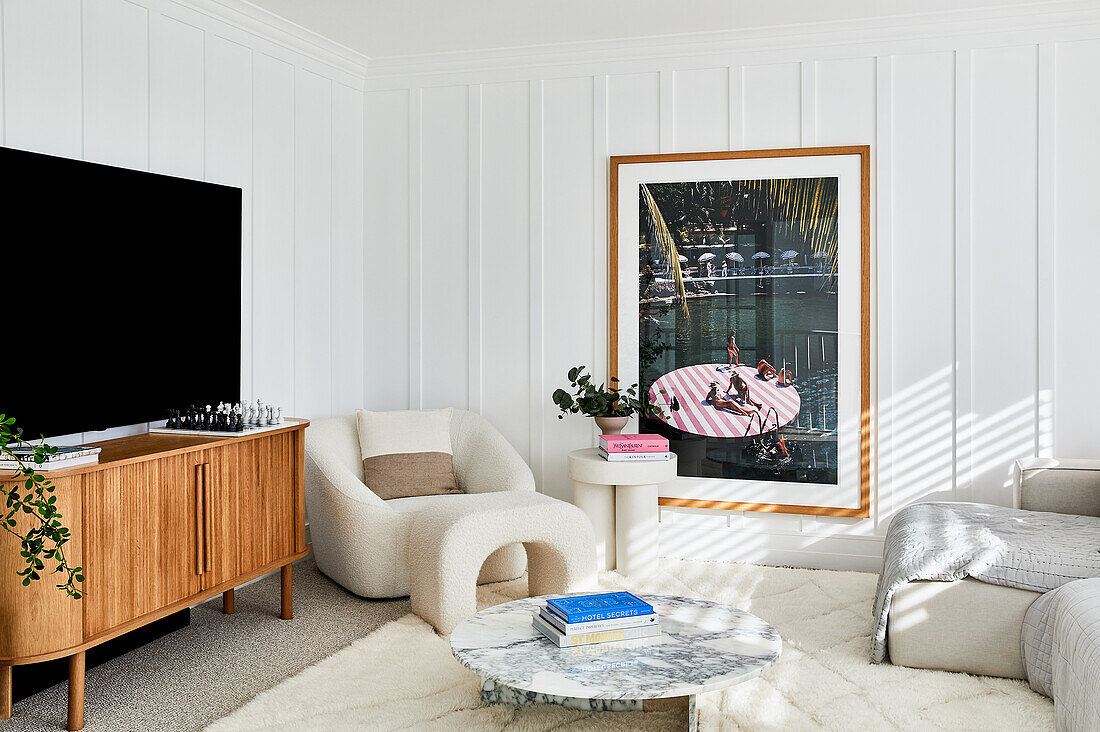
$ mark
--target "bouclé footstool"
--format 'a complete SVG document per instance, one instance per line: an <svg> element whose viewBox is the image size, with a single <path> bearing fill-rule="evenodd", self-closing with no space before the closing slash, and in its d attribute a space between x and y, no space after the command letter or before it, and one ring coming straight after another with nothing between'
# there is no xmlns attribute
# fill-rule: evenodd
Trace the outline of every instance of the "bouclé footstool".
<svg viewBox="0 0 1100 732"><path fill-rule="evenodd" d="M483 563L495 551L512 543L523 543L527 553L529 591L532 596L593 589L597 582L595 543L592 525L586 515L574 505L536 493L505 492L486 494L457 496L460 500L440 500L417 516L412 525L413 540L409 544L412 611L444 634L449 634L462 620L476 612L476 583Z"/></svg>

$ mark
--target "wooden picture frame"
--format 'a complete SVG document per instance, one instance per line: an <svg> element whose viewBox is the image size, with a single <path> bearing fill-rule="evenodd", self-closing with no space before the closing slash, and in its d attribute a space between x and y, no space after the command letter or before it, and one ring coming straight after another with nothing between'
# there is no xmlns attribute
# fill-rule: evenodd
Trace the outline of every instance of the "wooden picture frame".
<svg viewBox="0 0 1100 732"><path fill-rule="evenodd" d="M620 319L624 317L620 287L629 284L622 281L620 264L627 253L620 246L620 195L631 195L638 200L638 185L633 192L620 190L620 182L626 178L625 171L637 176L639 170L653 170L670 163L713 163L717 161L759 161L766 166L768 161L783 160L796 167L803 158L807 164L825 163L827 159L834 160L851 172L837 180L853 181L858 176L859 187L858 198L859 217L858 234L858 316L859 332L858 355L858 414L844 421L850 431L849 445L858 443L858 498L852 492L851 500L826 502L823 506L805 500L787 501L777 500L737 499L735 486L728 497L693 496L690 490L680 491L674 488L667 492L686 495L667 495L664 490L659 500L660 505L697 508L866 518L870 516L871 417L870 406L871 335L870 326L870 277L871 259L870 236L870 145L852 146L611 156L610 160L609 239L609 319L610 377L619 378L623 386L633 383L639 367L634 363L634 374L621 373L620 353L625 346L637 348L637 338L633 344L620 343L624 328L620 328ZM849 251L855 244L854 226L841 227L840 196L837 192L837 232L835 248L845 247L846 256L855 256ZM856 274L851 271L841 271L838 264L833 272L843 288ZM836 354L838 381L841 373L840 339L842 330L838 324ZM837 471L851 476L850 484L855 482L855 466L841 466L838 459ZM636 267L629 285L636 293L639 288ZM841 415L838 405L833 430L840 432ZM843 488L838 477L837 490L857 490L854 485ZM847 182L846 200L855 200ZM725 483L738 484L737 480L717 479ZM761 175L744 179L761 182ZM842 365L846 369L854 367L849 360ZM855 438L855 421L858 421L858 442ZM697 177L682 180L717 180ZM851 221L852 212L848 210L845 221ZM640 303L640 297L634 297L634 304ZM856 401L849 395L853 409ZM835 254L835 261L840 261L840 254ZM779 436L778 422L774 435ZM854 169L858 157L858 174ZM628 205L631 199L623 198ZM783 173L776 179L782 181Z"/></svg>

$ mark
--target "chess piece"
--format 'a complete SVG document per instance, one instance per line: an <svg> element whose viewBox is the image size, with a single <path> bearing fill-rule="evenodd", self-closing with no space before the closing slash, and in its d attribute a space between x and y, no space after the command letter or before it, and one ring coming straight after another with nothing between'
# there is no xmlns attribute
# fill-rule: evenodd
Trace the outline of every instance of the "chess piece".
<svg viewBox="0 0 1100 732"><path fill-rule="evenodd" d="M274 417L274 406L268 406L267 409L266 424L271 425L275 424Z"/></svg>
<svg viewBox="0 0 1100 732"><path fill-rule="evenodd" d="M178 410L168 410L168 418L166 422L165 427L169 429L177 429L178 425L176 417L178 414Z"/></svg>
<svg viewBox="0 0 1100 732"><path fill-rule="evenodd" d="M256 410L255 417L253 424L257 426L262 426L264 423L264 410L263 401L257 398L256 403Z"/></svg>
<svg viewBox="0 0 1100 732"><path fill-rule="evenodd" d="M277 408L277 412L275 422L275 424L283 424L282 411L281 406Z"/></svg>

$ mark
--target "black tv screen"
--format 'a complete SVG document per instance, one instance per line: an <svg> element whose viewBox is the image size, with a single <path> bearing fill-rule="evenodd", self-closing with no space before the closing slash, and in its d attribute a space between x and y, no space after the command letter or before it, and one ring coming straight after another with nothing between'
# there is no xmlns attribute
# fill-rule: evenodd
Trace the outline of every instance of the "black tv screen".
<svg viewBox="0 0 1100 732"><path fill-rule="evenodd" d="M171 408L241 399L241 189L0 147L0 167L5 183L0 260L5 276L0 280L6 348L0 379L0 412L16 419L26 437L65 435L166 419Z"/></svg>

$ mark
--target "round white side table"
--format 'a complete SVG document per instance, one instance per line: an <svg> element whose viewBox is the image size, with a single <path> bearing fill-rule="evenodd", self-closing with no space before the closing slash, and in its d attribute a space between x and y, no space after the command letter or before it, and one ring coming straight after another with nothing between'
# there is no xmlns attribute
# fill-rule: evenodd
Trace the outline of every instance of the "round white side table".
<svg viewBox="0 0 1100 732"><path fill-rule="evenodd" d="M677 478L677 459L674 453L669 461L639 462L610 462L601 457L596 448L572 451L568 456L568 474L574 482L574 503L588 515L594 527L597 549L597 567L602 570L615 569L625 575L650 572L656 565L658 554L658 485Z"/></svg>

